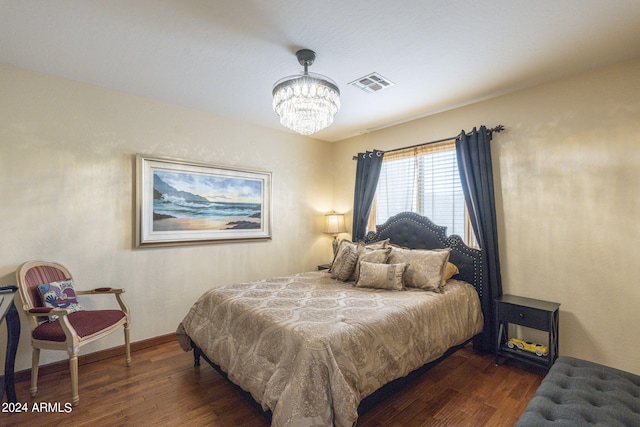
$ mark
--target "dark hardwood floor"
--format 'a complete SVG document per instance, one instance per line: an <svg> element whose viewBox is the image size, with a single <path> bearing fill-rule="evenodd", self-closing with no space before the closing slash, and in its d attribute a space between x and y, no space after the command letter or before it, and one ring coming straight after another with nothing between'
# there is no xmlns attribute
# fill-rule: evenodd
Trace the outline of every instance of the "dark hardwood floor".
<svg viewBox="0 0 640 427"><path fill-rule="evenodd" d="M205 362L198 368L194 368L192 354L183 352L175 341L134 352L131 367L124 367L124 355L80 366L80 405L65 413L65 403L70 402L70 382L68 370L40 376L37 399L29 397L29 380L16 383L19 402L29 410L24 413L0 413L0 426L103 426L181 426L269 426L268 422L224 379ZM391 426L512 426L521 414L545 374L544 370L508 362L495 367L493 355L479 354L468 345L454 354L360 417L356 427ZM53 412L33 412L34 402L45 402Z"/></svg>

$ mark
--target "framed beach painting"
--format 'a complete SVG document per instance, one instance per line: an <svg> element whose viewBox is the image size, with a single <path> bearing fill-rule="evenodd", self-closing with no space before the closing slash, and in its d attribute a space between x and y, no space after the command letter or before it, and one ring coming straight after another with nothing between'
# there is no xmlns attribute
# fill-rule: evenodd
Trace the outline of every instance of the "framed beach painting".
<svg viewBox="0 0 640 427"><path fill-rule="evenodd" d="M136 246L157 245L171 245L261 240L271 238L271 173L211 165L181 160L149 157L137 154L136 228Z"/></svg>

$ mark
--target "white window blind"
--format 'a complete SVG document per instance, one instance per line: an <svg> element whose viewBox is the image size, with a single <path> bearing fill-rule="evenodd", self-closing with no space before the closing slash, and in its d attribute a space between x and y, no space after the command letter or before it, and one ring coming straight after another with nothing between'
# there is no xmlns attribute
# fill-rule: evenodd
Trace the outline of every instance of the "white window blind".
<svg viewBox="0 0 640 427"><path fill-rule="evenodd" d="M458 171L455 148L455 140L432 144L385 154L376 193L375 202L369 224L378 225L383 223L390 217L404 211L415 212L428 217L435 223L447 227L447 233L460 235L467 243L475 245L475 240L469 222Z"/></svg>

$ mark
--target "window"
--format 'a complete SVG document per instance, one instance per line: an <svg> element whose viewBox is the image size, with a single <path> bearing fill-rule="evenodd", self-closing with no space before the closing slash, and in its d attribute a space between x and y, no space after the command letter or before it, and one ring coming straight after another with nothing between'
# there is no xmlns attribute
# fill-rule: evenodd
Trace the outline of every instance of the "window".
<svg viewBox="0 0 640 427"><path fill-rule="evenodd" d="M447 233L460 235L468 245L477 246L469 220L458 171L455 147L455 140L432 144L385 154L369 223L371 230L378 224L382 224L390 217L400 212L411 211L429 217L435 224L447 226Z"/></svg>

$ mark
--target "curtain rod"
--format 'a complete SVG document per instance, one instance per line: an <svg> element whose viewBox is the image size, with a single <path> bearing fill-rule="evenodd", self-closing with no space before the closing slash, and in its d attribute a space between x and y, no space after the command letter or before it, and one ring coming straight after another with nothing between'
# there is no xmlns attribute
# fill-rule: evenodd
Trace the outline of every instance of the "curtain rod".
<svg viewBox="0 0 640 427"><path fill-rule="evenodd" d="M455 139L460 135L456 135L451 137L441 139L404 147L383 151L383 153L390 153L409 149L414 148L422 147L423 146L441 142L449 141L450 140ZM498 125L492 129L488 129L489 134L496 133L500 133L505 129L503 125ZM353 156L353 160L357 160L357 156ZM377 151L382 151L381 149Z"/></svg>

